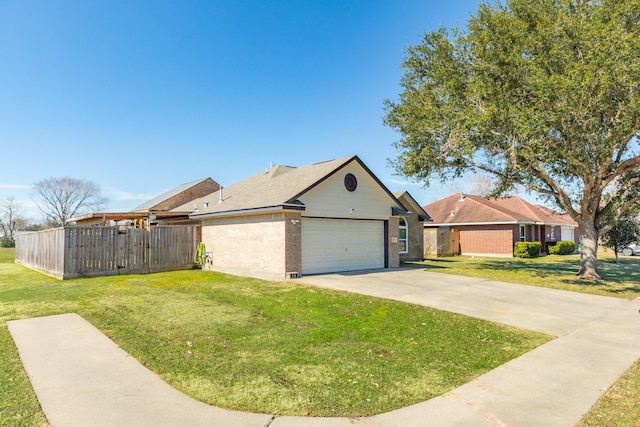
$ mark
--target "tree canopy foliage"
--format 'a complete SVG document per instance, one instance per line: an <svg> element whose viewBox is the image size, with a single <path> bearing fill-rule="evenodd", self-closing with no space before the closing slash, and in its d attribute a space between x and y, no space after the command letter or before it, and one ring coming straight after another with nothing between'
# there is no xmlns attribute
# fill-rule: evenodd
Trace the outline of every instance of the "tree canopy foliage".
<svg viewBox="0 0 640 427"><path fill-rule="evenodd" d="M100 187L96 184L90 181L67 177L53 178L44 179L33 184L33 188L36 202L39 208L47 217L47 222L55 226L65 226L71 218L87 212L92 209L100 209L105 203L105 199L102 197Z"/></svg>
<svg viewBox="0 0 640 427"><path fill-rule="evenodd" d="M493 195L501 195L518 184L553 201L579 223L583 248L579 275L597 278L597 243L599 236L620 218L626 210L640 201L640 0L507 0L502 3L481 5L464 30L443 28L424 34L421 43L408 47L403 64L402 90L397 101L387 100L385 122L402 135L395 145L400 154L392 162L401 174L428 183L435 179L446 181L473 170L491 174L498 179ZM603 203L605 192L612 196Z"/></svg>
<svg viewBox="0 0 640 427"><path fill-rule="evenodd" d="M637 222L631 219L622 219L614 224L609 230L602 235L602 241L604 246L610 248L614 251L617 264L619 261L618 254L626 248L632 243L636 242L640 237L640 228Z"/></svg>

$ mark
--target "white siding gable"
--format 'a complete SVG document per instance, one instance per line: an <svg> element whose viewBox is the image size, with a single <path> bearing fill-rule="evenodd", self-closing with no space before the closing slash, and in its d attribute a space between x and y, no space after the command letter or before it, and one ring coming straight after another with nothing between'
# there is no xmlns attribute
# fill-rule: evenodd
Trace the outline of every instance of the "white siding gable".
<svg viewBox="0 0 640 427"><path fill-rule="evenodd" d="M391 215L391 209L397 205L389 195L371 176L367 171L354 161L344 167L303 195L299 199L305 206L305 210L302 214L303 217L360 219L374 219L387 220ZM352 193L345 188L344 179L349 172L357 178L357 188Z"/></svg>

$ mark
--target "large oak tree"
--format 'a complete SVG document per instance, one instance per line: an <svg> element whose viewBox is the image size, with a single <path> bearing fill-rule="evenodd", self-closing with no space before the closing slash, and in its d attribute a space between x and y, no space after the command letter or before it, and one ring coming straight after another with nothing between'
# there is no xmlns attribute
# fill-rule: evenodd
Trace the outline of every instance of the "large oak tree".
<svg viewBox="0 0 640 427"><path fill-rule="evenodd" d="M400 173L427 183L438 178L443 181L459 177L470 170L493 174L498 180L495 195L501 194L519 184L553 201L579 224L582 249L579 276L598 278L597 261L598 238L630 207L639 203L640 161L640 0L507 0L501 3L481 4L464 30L443 28L424 34L421 43L408 47L403 64L402 90L397 101L385 101L385 123L402 134L396 145L398 156L392 162Z"/></svg>

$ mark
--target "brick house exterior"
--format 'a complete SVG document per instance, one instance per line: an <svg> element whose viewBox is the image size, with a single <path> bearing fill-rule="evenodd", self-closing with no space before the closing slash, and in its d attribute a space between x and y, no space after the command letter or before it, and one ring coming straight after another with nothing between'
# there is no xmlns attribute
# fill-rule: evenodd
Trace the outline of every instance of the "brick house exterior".
<svg viewBox="0 0 640 427"><path fill-rule="evenodd" d="M400 262L399 221L409 214L404 206L379 180L356 155L302 167L275 166L242 181L176 207L176 211L190 210L189 220L201 222L203 239L210 261L204 268L236 274L273 279L279 279L317 273L399 267Z"/></svg>
<svg viewBox="0 0 640 427"><path fill-rule="evenodd" d="M456 194L423 207L432 218L433 222L425 223L425 247L429 243L432 248L431 256L438 256L455 254L487 256L512 257L515 243L519 241L529 241L542 242L541 252L546 253L548 244L561 240L572 240L578 244L577 223L566 215L562 215L543 207L531 204L519 197L512 197L492 199L475 196ZM433 239L446 238L455 233L458 248L443 251L444 244L436 243L437 249L433 247Z"/></svg>

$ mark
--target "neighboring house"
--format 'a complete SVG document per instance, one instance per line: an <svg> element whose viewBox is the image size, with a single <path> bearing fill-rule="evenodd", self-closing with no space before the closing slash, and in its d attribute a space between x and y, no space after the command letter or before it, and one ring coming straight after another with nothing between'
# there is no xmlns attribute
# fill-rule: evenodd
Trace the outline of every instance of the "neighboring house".
<svg viewBox="0 0 640 427"><path fill-rule="evenodd" d="M422 260L424 257L424 222L431 221L431 218L407 191L402 191L393 193L407 211L407 214L399 218L399 231L398 236L400 262Z"/></svg>
<svg viewBox="0 0 640 427"><path fill-rule="evenodd" d="M242 181L176 207L175 211L192 211L188 218L202 223L202 238L209 256L208 268L236 274L274 278L295 277L299 275L395 267L400 264L399 219L413 217L402 204L380 181L356 155L302 167L275 166Z"/></svg>
<svg viewBox="0 0 640 427"><path fill-rule="evenodd" d="M210 178L203 179L183 184L176 187L140 205L132 210L136 212L141 211L170 211L195 199L219 190L220 185Z"/></svg>
<svg viewBox="0 0 640 427"><path fill-rule="evenodd" d="M211 178L206 178L180 185L136 207L130 212L114 212L92 213L73 218L69 222L75 222L77 226L107 225L114 223L121 223L138 228L147 228L152 223L158 220L164 220L171 219L175 224L180 220L184 223L188 222L188 216L192 209L181 212L174 209L218 190L221 186Z"/></svg>
<svg viewBox="0 0 640 427"><path fill-rule="evenodd" d="M579 238L577 230L578 224L567 215L561 215L547 208L529 203L517 196L501 198L489 198L460 194L456 194L423 207L429 214L433 221L425 224L425 247L426 255L439 256L460 254L509 257L513 256L514 244L519 241L535 241L543 243L541 252L545 253L549 243L561 240L571 240L577 243Z"/></svg>

